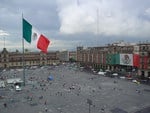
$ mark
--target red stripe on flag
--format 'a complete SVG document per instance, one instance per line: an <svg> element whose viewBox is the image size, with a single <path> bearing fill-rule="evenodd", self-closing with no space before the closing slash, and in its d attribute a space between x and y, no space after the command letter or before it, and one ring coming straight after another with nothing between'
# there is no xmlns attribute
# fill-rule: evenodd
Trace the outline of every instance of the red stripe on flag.
<svg viewBox="0 0 150 113"><path fill-rule="evenodd" d="M45 53L47 53L47 49L50 43L50 41L43 35L41 35L39 39L37 45L38 50L39 49Z"/></svg>
<svg viewBox="0 0 150 113"><path fill-rule="evenodd" d="M133 57L133 66L139 67L140 65L140 58L138 54L134 54Z"/></svg>

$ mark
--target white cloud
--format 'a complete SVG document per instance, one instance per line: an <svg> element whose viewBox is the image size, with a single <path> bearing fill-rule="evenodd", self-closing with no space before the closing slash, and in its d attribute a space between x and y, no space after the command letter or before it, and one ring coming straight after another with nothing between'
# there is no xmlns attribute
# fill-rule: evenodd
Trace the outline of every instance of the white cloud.
<svg viewBox="0 0 150 113"><path fill-rule="evenodd" d="M111 35L124 36L130 36L135 37L139 36L144 37L148 37L150 34L149 30L150 26L150 22L146 20L141 20L136 13L139 13L137 12L134 14L129 11L132 10L125 7L123 7L122 3L118 1L117 4L113 1L115 0L103 1L96 0L88 1L82 0L78 1L81 3L73 2L67 2L67 4L66 5L58 0L59 14L59 16L61 24L60 28L60 32L66 34L73 34L87 32L95 34L98 32L100 34L111 36ZM150 9L146 9L146 13L150 14ZM65 0L63 1L67 1L69 0Z"/></svg>
<svg viewBox="0 0 150 113"><path fill-rule="evenodd" d="M150 8L147 8L145 11L145 15L150 16Z"/></svg>
<svg viewBox="0 0 150 113"><path fill-rule="evenodd" d="M86 32L95 31L96 27L92 25L95 25L96 24L95 21L96 17L95 19L95 14L96 13L92 14L94 12L95 8L93 9L90 10L92 11L87 10L89 6L90 2L86 2L86 4L81 4L79 5L75 2L70 2L70 4L65 7L64 8L64 4L61 4L60 6L60 10L59 15L61 23L60 32L70 34L78 33L82 32ZM91 4L94 8L94 5L97 5L95 4ZM86 5L87 4L89 5Z"/></svg>
<svg viewBox="0 0 150 113"><path fill-rule="evenodd" d="M66 33L72 33L70 34L75 33L89 31L91 31L93 28L94 27L90 25L93 25L95 23L95 19L90 15L89 15L83 10L78 10L78 9L74 11L74 8L72 7L70 7L66 10L70 10L68 12L66 11L62 12L62 16L63 15L61 20L62 26L60 27L60 31ZM66 18L66 14L69 15L71 16L68 18ZM72 13L73 12L75 13Z"/></svg>
<svg viewBox="0 0 150 113"><path fill-rule="evenodd" d="M9 36L9 35L6 31L2 30L0 30L0 36Z"/></svg>

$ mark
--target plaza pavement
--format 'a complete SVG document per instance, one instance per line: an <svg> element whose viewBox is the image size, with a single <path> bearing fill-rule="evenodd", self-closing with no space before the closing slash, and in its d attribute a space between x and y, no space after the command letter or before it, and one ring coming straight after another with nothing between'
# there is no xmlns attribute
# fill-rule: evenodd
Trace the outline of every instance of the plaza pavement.
<svg viewBox="0 0 150 113"><path fill-rule="evenodd" d="M150 113L150 86L141 84L136 84L130 81L122 79L105 77L103 76L96 75L82 71L81 71L73 66L68 64L69 65L62 65L54 67L46 67L33 69L29 69L25 70L26 76L26 83L25 87L22 87L22 91L18 92L11 88L12 87L8 87L0 89L0 93L5 97L2 99L0 99L0 113L59 113ZM16 77L22 77L22 71L15 72L13 71L7 71L2 73L2 76L10 76L16 73ZM54 78L51 80L46 80L50 74ZM4 107L4 103L8 104Z"/></svg>

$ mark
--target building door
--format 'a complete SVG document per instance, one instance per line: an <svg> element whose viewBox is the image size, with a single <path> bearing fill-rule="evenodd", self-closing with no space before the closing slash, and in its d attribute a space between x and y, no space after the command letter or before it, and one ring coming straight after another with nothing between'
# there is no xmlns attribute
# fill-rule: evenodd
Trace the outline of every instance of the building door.
<svg viewBox="0 0 150 113"><path fill-rule="evenodd" d="M7 64L4 64L4 68L7 68Z"/></svg>
<svg viewBox="0 0 150 113"><path fill-rule="evenodd" d="M144 79L145 78L144 73L145 75L144 71L141 71L141 79Z"/></svg>
<svg viewBox="0 0 150 113"><path fill-rule="evenodd" d="M45 64L45 62L42 62L43 67Z"/></svg>
<svg viewBox="0 0 150 113"><path fill-rule="evenodd" d="M150 70L148 73L148 77L150 77Z"/></svg>

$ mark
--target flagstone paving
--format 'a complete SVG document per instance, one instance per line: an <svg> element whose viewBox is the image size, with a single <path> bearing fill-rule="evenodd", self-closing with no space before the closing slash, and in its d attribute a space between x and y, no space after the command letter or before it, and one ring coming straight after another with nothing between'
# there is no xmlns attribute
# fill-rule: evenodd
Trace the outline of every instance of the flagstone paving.
<svg viewBox="0 0 150 113"><path fill-rule="evenodd" d="M8 86L4 89L0 89L0 94L4 96L4 98L0 100L0 113L46 113L44 112L53 113L111 113L149 113L150 103L150 86L141 84L135 84L130 81L114 78L105 77L85 72L75 68L70 65L62 65L54 67L48 67L33 69L28 69L25 71L26 75L26 86L22 87L22 91L17 92ZM14 71L7 71L0 74L3 76L8 76L13 75ZM22 77L22 71L17 71L16 76ZM47 81L47 77L51 75L52 79ZM8 106L3 106L5 102Z"/></svg>

